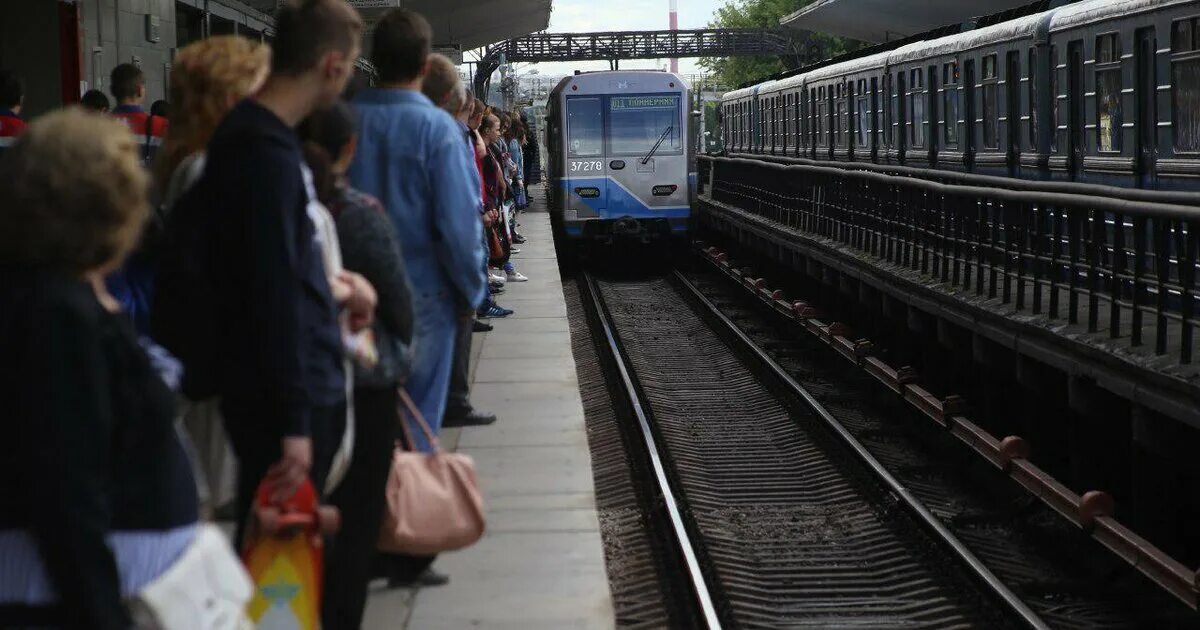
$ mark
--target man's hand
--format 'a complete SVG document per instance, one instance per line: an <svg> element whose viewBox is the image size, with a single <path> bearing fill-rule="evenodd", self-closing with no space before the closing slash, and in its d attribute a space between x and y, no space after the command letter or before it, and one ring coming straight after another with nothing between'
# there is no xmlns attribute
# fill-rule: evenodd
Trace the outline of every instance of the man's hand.
<svg viewBox="0 0 1200 630"><path fill-rule="evenodd" d="M353 292L353 286L339 274L329 279L331 293L335 303L340 306L344 304L351 296Z"/></svg>
<svg viewBox="0 0 1200 630"><path fill-rule="evenodd" d="M348 323L352 332L358 332L371 325L378 298L374 289L368 281L361 275L350 271L341 271L337 277L351 288L350 296L340 305L348 312Z"/></svg>
<svg viewBox="0 0 1200 630"><path fill-rule="evenodd" d="M282 502L294 494L308 477L312 462L312 443L311 438L303 436L283 437L282 444L282 458L268 470L267 478L272 489L272 501L277 503Z"/></svg>

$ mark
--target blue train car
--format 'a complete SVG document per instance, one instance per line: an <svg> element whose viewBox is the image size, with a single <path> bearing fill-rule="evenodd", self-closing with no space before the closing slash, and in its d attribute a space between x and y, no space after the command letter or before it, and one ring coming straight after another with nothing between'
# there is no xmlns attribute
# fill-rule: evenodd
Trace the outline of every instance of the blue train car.
<svg viewBox="0 0 1200 630"><path fill-rule="evenodd" d="M577 74L563 79L551 93L547 106L547 141L550 206L561 234L571 240L612 241L621 237L648 242L688 234L695 177L687 84L678 75L659 71L609 71Z"/></svg>

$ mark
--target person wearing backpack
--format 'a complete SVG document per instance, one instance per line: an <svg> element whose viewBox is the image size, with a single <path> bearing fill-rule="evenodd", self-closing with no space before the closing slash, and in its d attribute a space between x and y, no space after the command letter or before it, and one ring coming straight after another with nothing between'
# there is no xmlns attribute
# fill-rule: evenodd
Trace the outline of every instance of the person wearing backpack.
<svg viewBox="0 0 1200 630"><path fill-rule="evenodd" d="M220 396L223 421L239 464L236 509L241 537L258 483L267 480L277 501L292 495L307 478L321 491L346 427L347 409L343 346L338 309L347 310L351 324L359 328L371 325L374 303L362 277L346 272L327 277L309 206L317 202L295 127L311 113L335 102L352 75L364 23L346 0L305 0L284 5L278 15L270 74L260 92L236 105L218 126L207 148L203 175L175 206L167 220L166 241L153 313L156 339L184 361L184 392L191 397Z"/></svg>

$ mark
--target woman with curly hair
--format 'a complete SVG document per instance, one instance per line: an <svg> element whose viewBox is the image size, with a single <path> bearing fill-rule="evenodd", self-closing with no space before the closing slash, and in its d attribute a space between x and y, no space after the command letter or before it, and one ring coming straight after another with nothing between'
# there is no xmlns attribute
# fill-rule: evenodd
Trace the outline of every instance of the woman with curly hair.
<svg viewBox="0 0 1200 630"><path fill-rule="evenodd" d="M237 36L216 36L189 44L178 52L173 65L170 96L171 122L155 171L155 177L161 200L160 211L165 215L182 195L198 180L204 169L205 148L221 120L240 101L258 91L269 72L270 50L268 46ZM236 472L235 461L223 428L217 399L186 401L183 412L184 424L194 444L204 510L209 515L231 504L235 496Z"/></svg>
<svg viewBox="0 0 1200 630"><path fill-rule="evenodd" d="M270 46L237 36L216 36L195 42L179 50L173 63L170 94L171 112L170 127L155 170L155 182L165 205L169 206L193 183L203 169L203 152L220 121L238 102L256 92L265 80L269 70Z"/></svg>

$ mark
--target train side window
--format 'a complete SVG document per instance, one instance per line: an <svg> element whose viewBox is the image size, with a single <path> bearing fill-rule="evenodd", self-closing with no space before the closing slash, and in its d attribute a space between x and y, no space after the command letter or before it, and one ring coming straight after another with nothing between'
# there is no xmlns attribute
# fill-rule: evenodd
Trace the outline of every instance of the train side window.
<svg viewBox="0 0 1200 630"><path fill-rule="evenodd" d="M987 149L998 149L998 87L997 56L993 54L982 57L981 85L982 99L982 137L983 147Z"/></svg>
<svg viewBox="0 0 1200 630"><path fill-rule="evenodd" d="M1193 153L1200 152L1200 18L1190 18L1174 22L1172 26L1172 48L1171 53L1173 130L1175 151L1183 153Z"/></svg>
<svg viewBox="0 0 1200 630"><path fill-rule="evenodd" d="M1121 152L1122 146L1123 122L1121 60L1120 40L1115 32L1098 36L1096 43L1095 74L1097 125L1097 150L1103 152Z"/></svg>
<svg viewBox="0 0 1200 630"><path fill-rule="evenodd" d="M959 87L959 72L957 62L951 62L943 65L943 109L944 121L942 126L943 130L943 140L946 147L951 148L957 148L958 142L958 128L960 96Z"/></svg>
<svg viewBox="0 0 1200 630"><path fill-rule="evenodd" d="M569 98L567 102L567 116L568 152L571 157L595 157L603 154L603 111L601 98Z"/></svg>

